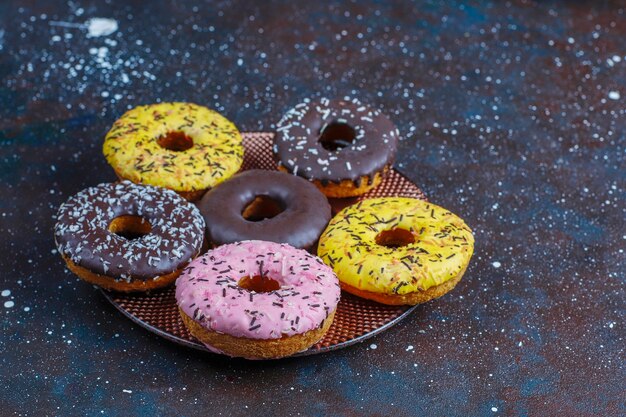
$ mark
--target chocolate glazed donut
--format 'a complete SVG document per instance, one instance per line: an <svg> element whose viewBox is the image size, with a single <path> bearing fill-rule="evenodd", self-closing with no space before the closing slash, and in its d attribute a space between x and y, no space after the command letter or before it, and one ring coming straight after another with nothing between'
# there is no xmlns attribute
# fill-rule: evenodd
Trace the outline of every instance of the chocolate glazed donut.
<svg viewBox="0 0 626 417"><path fill-rule="evenodd" d="M326 197L307 181L292 175L276 171L256 170L249 170L236 175L208 192L199 203L199 208L205 220L208 238L214 246L248 240L262 240L289 244L297 248L312 249L331 218L331 209Z"/></svg>
<svg viewBox="0 0 626 417"><path fill-rule="evenodd" d="M188 263L201 252L204 239L204 221L197 208L174 192L162 188L123 181L119 183L106 183L85 189L70 198L59 208L55 230L55 239L59 253L63 256L69 268L84 280L103 287L120 291L143 291L161 287L171 283Z"/></svg>
<svg viewBox="0 0 626 417"><path fill-rule="evenodd" d="M396 154L399 135L397 128L384 114L361 103L357 99L334 100L322 99L318 102L305 101L289 111L277 124L273 153L279 168L312 181L318 182L322 189L330 183L339 184L343 181L352 181L357 189L363 181L373 184L376 175L381 174L392 165ZM332 195L325 192L326 196L339 197L347 195ZM362 194L359 190L350 195Z"/></svg>

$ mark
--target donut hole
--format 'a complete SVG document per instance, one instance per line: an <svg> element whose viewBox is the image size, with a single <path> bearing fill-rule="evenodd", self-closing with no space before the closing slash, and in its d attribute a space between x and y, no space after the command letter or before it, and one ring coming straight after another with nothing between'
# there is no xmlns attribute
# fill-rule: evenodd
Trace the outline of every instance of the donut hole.
<svg viewBox="0 0 626 417"><path fill-rule="evenodd" d="M253 291L259 293L264 293L274 291L280 289L280 285L279 282L269 277L257 275L251 277L247 276L242 278L238 281L238 285L243 288L249 291Z"/></svg>
<svg viewBox="0 0 626 417"><path fill-rule="evenodd" d="M356 138L356 130L347 123L337 121L333 121L321 129L319 136L318 141L323 148L329 151L334 152L339 151L344 148L350 146Z"/></svg>
<svg viewBox="0 0 626 417"><path fill-rule="evenodd" d="M184 151L192 148L194 144L193 139L181 131L171 131L173 132L168 132L164 135L158 138L157 141L158 145L162 147L171 151L178 152Z"/></svg>
<svg viewBox="0 0 626 417"><path fill-rule="evenodd" d="M272 198L272 197L265 195L260 195L255 197L252 201L245 206L242 212L243 219L253 222L257 222L272 218L283 212L285 208L281 202Z"/></svg>
<svg viewBox="0 0 626 417"><path fill-rule="evenodd" d="M152 229L150 222L141 216L133 215L123 215L115 218L111 221L108 228L110 232L115 234L128 240L138 239L150 233Z"/></svg>
<svg viewBox="0 0 626 417"><path fill-rule="evenodd" d="M408 230L401 228L393 228L393 229L382 231L376 236L375 240L377 244L383 246L391 248L395 248L402 247L415 243L415 236Z"/></svg>

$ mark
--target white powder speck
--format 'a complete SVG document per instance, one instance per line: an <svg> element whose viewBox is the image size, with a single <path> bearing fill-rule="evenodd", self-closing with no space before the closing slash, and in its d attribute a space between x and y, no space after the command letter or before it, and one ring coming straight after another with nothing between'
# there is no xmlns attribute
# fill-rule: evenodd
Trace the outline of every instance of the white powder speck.
<svg viewBox="0 0 626 417"><path fill-rule="evenodd" d="M501 263L498 261L494 261L493 263L492 261L492 266L495 268L499 268L501 267Z"/></svg>
<svg viewBox="0 0 626 417"><path fill-rule="evenodd" d="M406 351L411 351L415 348L414 347L413 345L409 345L408 347L407 345Z"/></svg>
<svg viewBox="0 0 626 417"><path fill-rule="evenodd" d="M237 64L238 66L242 66L243 64L243 58L242 60L241 58L237 60Z"/></svg>
<svg viewBox="0 0 626 417"><path fill-rule="evenodd" d="M10 296L11 292L10 290L6 289L2 291L1 294L3 297L7 297Z"/></svg>
<svg viewBox="0 0 626 417"><path fill-rule="evenodd" d="M122 391L125 393L131 394L132 392L132 390L123 389Z"/></svg>
<svg viewBox="0 0 626 417"><path fill-rule="evenodd" d="M13 305L15 305L13 301L7 301L4 303L4 307L7 308L11 308L15 306Z"/></svg>
<svg viewBox="0 0 626 417"><path fill-rule="evenodd" d="M617 91L611 91L608 93L608 97L613 100L619 100L620 98L620 93Z"/></svg>
<svg viewBox="0 0 626 417"><path fill-rule="evenodd" d="M107 18L93 18L86 22L88 33L88 37L94 37L107 36L117 31L118 29L118 23L116 20Z"/></svg>
<svg viewBox="0 0 626 417"><path fill-rule="evenodd" d="M377 345L376 344L372 344L368 347L371 347L369 348L373 350L377 349Z"/></svg>
<svg viewBox="0 0 626 417"><path fill-rule="evenodd" d="M614 55L612 58L613 61L617 63L621 61L621 57L618 55Z"/></svg>
<svg viewBox="0 0 626 417"><path fill-rule="evenodd" d="M31 311L30 310L30 307L24 307L24 311L27 312Z"/></svg>

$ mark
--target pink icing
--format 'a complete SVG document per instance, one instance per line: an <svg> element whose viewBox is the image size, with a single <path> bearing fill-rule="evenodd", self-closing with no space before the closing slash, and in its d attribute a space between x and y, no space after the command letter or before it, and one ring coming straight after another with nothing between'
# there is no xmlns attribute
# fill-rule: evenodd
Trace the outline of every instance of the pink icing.
<svg viewBox="0 0 626 417"><path fill-rule="evenodd" d="M317 257L288 245L262 241L244 241L218 247L195 259L181 274L176 283L176 297L178 305L185 313L207 329L237 337L256 339L273 339L300 334L320 327L329 314L336 308L340 295L339 282L334 272ZM260 275L277 280L281 287L277 290L259 293L242 288L237 284L242 277Z"/></svg>

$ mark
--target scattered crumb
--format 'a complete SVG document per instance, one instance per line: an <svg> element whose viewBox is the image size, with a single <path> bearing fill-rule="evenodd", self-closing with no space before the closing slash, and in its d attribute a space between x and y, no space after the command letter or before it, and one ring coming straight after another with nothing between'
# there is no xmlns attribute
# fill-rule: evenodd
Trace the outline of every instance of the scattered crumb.
<svg viewBox="0 0 626 417"><path fill-rule="evenodd" d="M107 36L117 31L118 29L118 23L116 20L107 18L93 18L86 22L86 24L88 31L88 37L96 37Z"/></svg>

